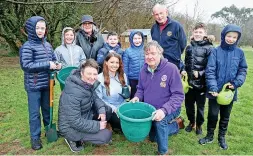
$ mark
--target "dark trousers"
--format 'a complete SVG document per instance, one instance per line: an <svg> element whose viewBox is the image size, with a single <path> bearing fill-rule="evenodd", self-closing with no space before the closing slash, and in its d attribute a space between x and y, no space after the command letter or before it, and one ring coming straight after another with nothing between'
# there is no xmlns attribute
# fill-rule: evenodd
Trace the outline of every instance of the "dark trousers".
<svg viewBox="0 0 253 156"><path fill-rule="evenodd" d="M189 89L188 93L185 96L185 102L186 112L188 119L190 122L191 123L196 123L197 126L201 126L203 124L204 120L204 110L206 99L206 97L205 92L202 92L198 90L194 89ZM195 102L197 106L197 112L196 121L195 119Z"/></svg>
<svg viewBox="0 0 253 156"><path fill-rule="evenodd" d="M112 108L110 106L106 105L105 105L105 109L106 113L105 111L106 115L106 121L109 121L111 119L112 115ZM97 108L93 107L94 111L95 109L93 116L93 120L98 120L98 116L99 116Z"/></svg>
<svg viewBox="0 0 253 156"><path fill-rule="evenodd" d="M219 136L224 136L227 130L228 124L230 118L230 114L233 106L233 102L232 102L228 105L219 105L216 100L217 99L209 99L208 117L207 130L209 133L213 133L216 127L216 126L218 119L218 115L220 112L219 130Z"/></svg>
<svg viewBox="0 0 253 156"><path fill-rule="evenodd" d="M106 121L111 124L112 128L113 129L117 129L121 130L120 120L115 112L112 112L112 110L110 106L105 105L106 115ZM93 117L93 120L99 120L97 119L99 114L95 113Z"/></svg>
<svg viewBox="0 0 253 156"><path fill-rule="evenodd" d="M131 88L131 93L130 98L131 100L134 96L137 90L138 80L129 79L129 83Z"/></svg>
<svg viewBox="0 0 253 156"><path fill-rule="evenodd" d="M120 120L115 112L113 112L111 117L109 121L108 122L110 123L113 130L117 129L121 131L121 129Z"/></svg>
<svg viewBox="0 0 253 156"><path fill-rule="evenodd" d="M49 90L44 90L40 91L27 91L28 101L29 120L30 131L30 135L31 139L39 139L41 134L41 119L40 108L42 113L44 126L46 126L49 124L50 116L49 96Z"/></svg>

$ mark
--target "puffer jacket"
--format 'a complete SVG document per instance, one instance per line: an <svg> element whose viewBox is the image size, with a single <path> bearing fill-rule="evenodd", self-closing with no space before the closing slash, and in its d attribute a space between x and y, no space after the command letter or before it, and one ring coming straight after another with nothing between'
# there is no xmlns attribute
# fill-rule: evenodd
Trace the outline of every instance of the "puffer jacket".
<svg viewBox="0 0 253 156"><path fill-rule="evenodd" d="M94 58L92 59L97 60L97 58L98 50L102 48L104 43L104 40L101 34L95 30L93 30L93 32L91 36L88 36L88 34L84 32L85 31L81 29L77 31L76 37L76 44L80 46L83 50L86 56L86 59Z"/></svg>
<svg viewBox="0 0 253 156"><path fill-rule="evenodd" d="M130 47L126 49L126 50L123 54L123 59L124 71L127 76L128 79L138 80L140 71L144 64L144 36L142 32L136 31L132 31L129 37L130 45ZM133 40L134 35L139 32L140 34L141 32L142 40L143 38L142 43L139 47L138 45L138 47L134 45Z"/></svg>
<svg viewBox="0 0 253 156"><path fill-rule="evenodd" d="M205 91L206 87L205 80L205 70L207 63L209 54L210 54L212 47L213 47L211 42L209 41L207 37L203 37L205 38L201 41L196 41L192 40L190 45L187 46L185 56L185 69L187 73L188 77L188 81L189 85L196 89L203 91ZM193 71L197 71L198 73L198 78L195 78Z"/></svg>
<svg viewBox="0 0 253 156"><path fill-rule="evenodd" d="M100 129L100 125L99 121L92 120L93 114L97 112L99 114L105 114L105 104L97 95L95 90L99 83L94 84L96 85L91 85L81 80L80 69L73 71L71 75L67 78L64 89L61 95L60 100L58 115L58 127L61 134L67 139L73 141L78 141L84 138L85 133L97 133Z"/></svg>
<svg viewBox="0 0 253 156"><path fill-rule="evenodd" d="M115 46L116 47L112 47L107 43L105 43L103 47L104 48L101 48L98 52L97 59L97 63L102 66L104 62L104 60L108 54L110 50L113 50L114 51L121 56L122 56L123 52L124 52L119 45Z"/></svg>
<svg viewBox="0 0 253 156"><path fill-rule="evenodd" d="M206 69L206 80L208 92L220 92L222 89L223 85L227 83L231 83L234 86L235 90L235 95L233 101L237 101L237 88L242 86L245 81L247 73L247 68L248 68L247 64L243 50L237 47L238 42L241 36L241 28L235 25L231 24L230 24L225 27L221 33L221 43L218 47L213 49L208 59L208 63ZM233 44L227 44L225 40L225 37L228 32L236 32L238 33L238 37L237 41ZM209 94L206 96L209 98L215 98Z"/></svg>
<svg viewBox="0 0 253 156"><path fill-rule="evenodd" d="M75 38L72 43L73 44L65 44L64 40L64 32L67 30L74 30L70 27L65 27L62 31L62 44L58 47L55 49L55 53L58 61L61 63L62 63L62 68L64 68L70 66L74 66L79 67L86 59L86 57L81 47L77 45L76 46Z"/></svg>
<svg viewBox="0 0 253 156"><path fill-rule="evenodd" d="M28 41L26 41L20 49L19 51L20 55L20 61L21 67L24 72L24 83L26 91L38 91L44 89L48 89L49 87L49 77L50 65L49 61L56 61L56 58L51 45L47 42L45 37L41 39L37 36L36 31L36 26L37 22L42 20L45 21L45 19L39 16L33 16L26 21L25 27L28 34Z"/></svg>

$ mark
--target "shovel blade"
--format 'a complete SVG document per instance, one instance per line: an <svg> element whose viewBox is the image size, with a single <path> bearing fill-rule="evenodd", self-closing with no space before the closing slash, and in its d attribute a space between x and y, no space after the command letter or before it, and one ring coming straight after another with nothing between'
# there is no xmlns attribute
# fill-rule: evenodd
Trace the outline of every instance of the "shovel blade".
<svg viewBox="0 0 253 156"><path fill-rule="evenodd" d="M49 143L57 141L58 137L56 129L56 124L53 124L49 125L45 127L46 131L47 142Z"/></svg>

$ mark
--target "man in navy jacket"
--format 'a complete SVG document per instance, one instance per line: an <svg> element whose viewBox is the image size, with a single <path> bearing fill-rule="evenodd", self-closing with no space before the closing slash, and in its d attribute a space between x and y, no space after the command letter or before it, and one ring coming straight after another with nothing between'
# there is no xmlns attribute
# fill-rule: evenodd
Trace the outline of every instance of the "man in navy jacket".
<svg viewBox="0 0 253 156"><path fill-rule="evenodd" d="M186 46L187 41L185 33L180 23L168 17L168 11L165 5L156 4L153 8L153 16L156 21L156 23L152 26L151 31L151 35L153 40L155 40L161 45L164 50L163 56L168 59L168 61L174 64L179 68L180 68L180 64L181 56Z"/></svg>

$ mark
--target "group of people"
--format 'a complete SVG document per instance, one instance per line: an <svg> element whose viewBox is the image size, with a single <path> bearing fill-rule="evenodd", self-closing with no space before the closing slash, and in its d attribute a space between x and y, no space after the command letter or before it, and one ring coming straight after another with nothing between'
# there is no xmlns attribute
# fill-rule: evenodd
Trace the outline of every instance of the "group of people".
<svg viewBox="0 0 253 156"><path fill-rule="evenodd" d="M202 134L202 126L204 122L204 107L207 96L209 100L207 130L207 135L198 142L203 145L212 142L219 112L220 113L218 143L223 150L228 148L225 138L232 106L237 97L237 89L244 83L247 72L247 64L243 51L237 45L241 35L241 28L235 25L227 25L221 33L221 44L215 49L212 44L212 37L208 36L204 23L197 23L193 29L190 44L186 47L187 39L181 24L169 17L167 7L156 3L152 11L155 22L151 30L152 41L144 45L144 36L142 32L132 31L129 37L130 47L125 50L121 49L117 33L113 32L108 33L106 43L98 31L91 15L83 15L80 27L77 31L70 27L64 28L62 32L62 44L54 50L46 40L46 20L39 16L33 16L26 21L26 30L28 34L28 40L20 49L20 61L24 74L24 83L28 98L28 103L31 145L34 150L42 149L41 138L41 130L40 107L42 112L44 126L49 125L49 70L58 70L70 66L80 67L73 71L65 82L65 87L61 94L58 115L58 128L72 152L79 152L84 148L82 143L89 142L96 144L109 144L112 140L112 131L122 131L117 113L117 108L128 99L134 103L140 101L153 105L156 109L149 135L150 141L158 143L158 154L164 155L168 153L168 146L169 136L178 133L179 129L184 127L184 121L180 116L182 104L184 100L189 124L184 129L190 133L194 128L197 134ZM215 99L225 83L229 83L229 88L235 90L234 100L228 105L219 105ZM184 95L181 79L181 75L189 77L188 81L192 88ZM130 97L123 96L122 91L125 86L130 89ZM185 61L181 61L181 55L185 50ZM195 118L195 102L197 106L197 115Z"/></svg>

